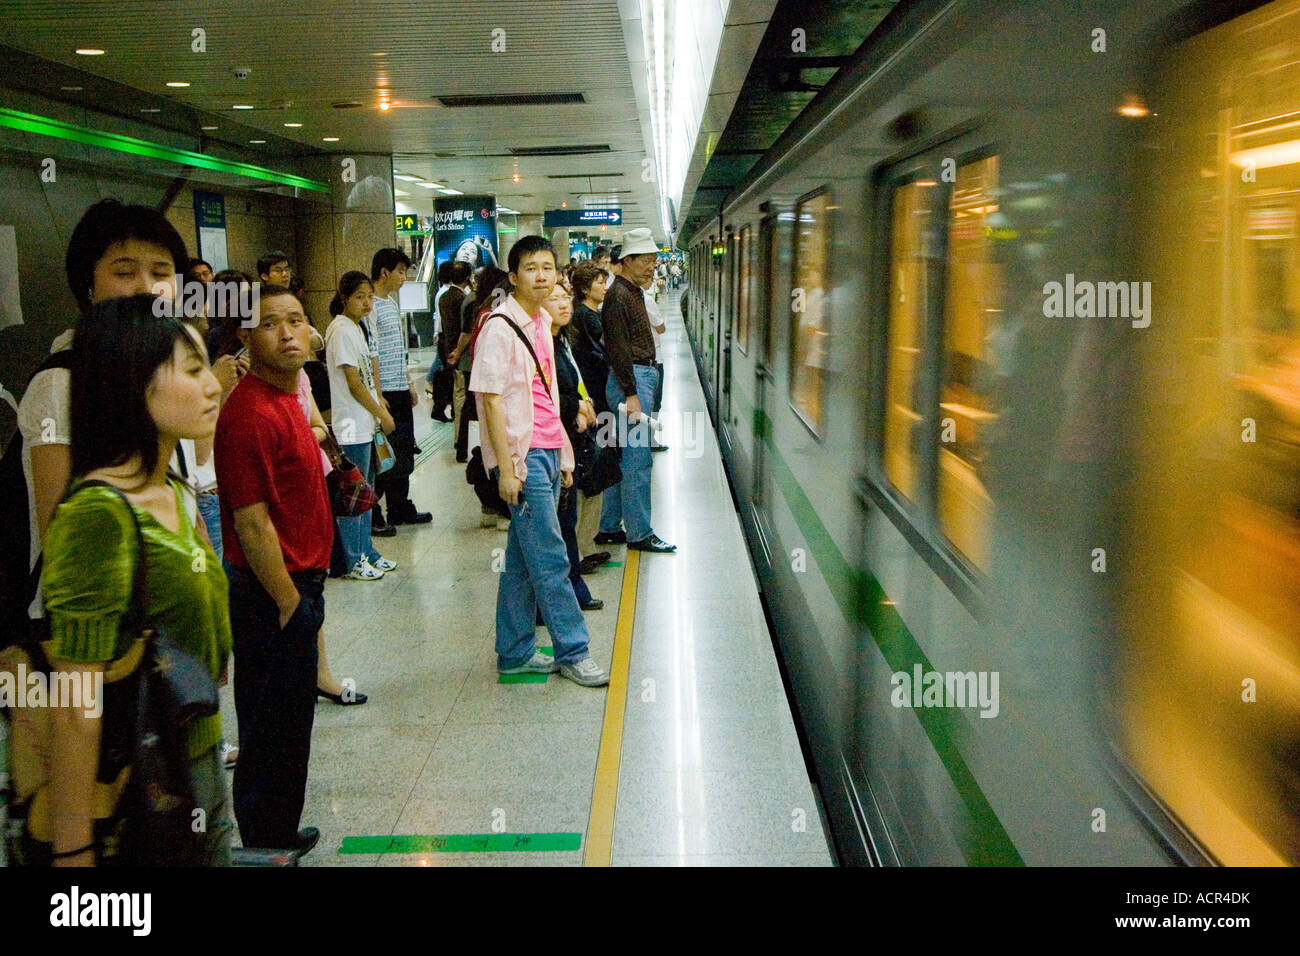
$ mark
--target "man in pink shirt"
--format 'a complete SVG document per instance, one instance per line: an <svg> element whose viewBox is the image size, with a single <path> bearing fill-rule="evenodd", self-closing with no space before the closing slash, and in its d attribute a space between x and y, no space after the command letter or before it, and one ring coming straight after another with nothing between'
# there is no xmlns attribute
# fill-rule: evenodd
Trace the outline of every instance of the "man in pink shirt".
<svg viewBox="0 0 1300 956"><path fill-rule="evenodd" d="M553 246L541 236L525 236L510 249L508 264L513 293L485 319L475 343L469 389L474 392L485 438L482 444L484 464L512 511L504 567L498 590L495 643L500 674L559 673L584 686L608 685L609 676L588 654L589 634L569 580L569 562L557 515L561 487L572 485L573 452L559 416L559 400L550 323L539 319L542 304L557 281ZM552 637L554 657L535 651L536 614L539 606Z"/></svg>

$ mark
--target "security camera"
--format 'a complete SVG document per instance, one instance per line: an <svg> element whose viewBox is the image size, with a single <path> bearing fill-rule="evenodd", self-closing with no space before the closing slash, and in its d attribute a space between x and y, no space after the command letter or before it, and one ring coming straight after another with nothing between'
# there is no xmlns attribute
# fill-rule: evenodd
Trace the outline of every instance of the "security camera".
<svg viewBox="0 0 1300 956"><path fill-rule="evenodd" d="M238 68L234 68L233 72L236 79L241 80L247 79L251 72L251 68L245 67L240 67Z"/></svg>

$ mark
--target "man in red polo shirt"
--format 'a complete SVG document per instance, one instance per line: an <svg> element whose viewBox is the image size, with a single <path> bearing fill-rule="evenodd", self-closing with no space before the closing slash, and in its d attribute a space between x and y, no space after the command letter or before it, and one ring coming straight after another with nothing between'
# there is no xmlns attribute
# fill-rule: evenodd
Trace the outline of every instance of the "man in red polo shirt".
<svg viewBox="0 0 1300 956"><path fill-rule="evenodd" d="M316 635L324 619L323 581L330 562L333 521L317 443L297 398L298 374L308 358L311 325L297 299L284 287L263 285L255 324L238 332L250 355L250 369L221 408L214 449L230 584L229 599L235 663L234 687L241 753L233 784L233 803L243 845L307 852L320 837L317 828L298 829L305 794L316 693L317 665Z"/></svg>

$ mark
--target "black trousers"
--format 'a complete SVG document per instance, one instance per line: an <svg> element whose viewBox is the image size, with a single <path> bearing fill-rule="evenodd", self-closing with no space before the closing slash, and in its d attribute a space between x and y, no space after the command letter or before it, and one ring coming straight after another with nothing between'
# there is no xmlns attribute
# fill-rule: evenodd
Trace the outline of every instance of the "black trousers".
<svg viewBox="0 0 1300 956"><path fill-rule="evenodd" d="M400 518L416 510L409 498L409 480L414 468L414 450L415 446L412 399L408 390L383 392L395 424L394 432L387 436L395 455L394 465L389 471L377 477L375 491L383 498L390 521L395 516Z"/></svg>
<svg viewBox="0 0 1300 956"><path fill-rule="evenodd" d="M233 781L233 806L244 847L288 848L295 845L305 796L317 688L317 634L324 620L323 571L292 575L303 600L283 630L279 626L279 608L250 570L229 566L229 598L235 667L234 691L240 741L240 755Z"/></svg>

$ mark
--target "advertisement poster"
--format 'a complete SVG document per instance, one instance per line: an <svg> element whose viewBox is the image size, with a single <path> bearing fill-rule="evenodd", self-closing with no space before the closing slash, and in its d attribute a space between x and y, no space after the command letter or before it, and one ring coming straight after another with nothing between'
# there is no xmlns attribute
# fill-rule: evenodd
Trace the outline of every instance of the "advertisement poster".
<svg viewBox="0 0 1300 956"><path fill-rule="evenodd" d="M586 261L591 258L592 248L591 241L585 238L579 239L570 239L569 246L569 254L572 259L579 261Z"/></svg>
<svg viewBox="0 0 1300 956"><path fill-rule="evenodd" d="M475 269L485 266L499 266L496 201L493 196L444 196L435 199L435 209L433 229L437 265L450 259L467 262Z"/></svg>
<svg viewBox="0 0 1300 956"><path fill-rule="evenodd" d="M228 259L224 197L220 194L195 189L193 197L198 240L199 257L208 262L215 273L229 268Z"/></svg>

